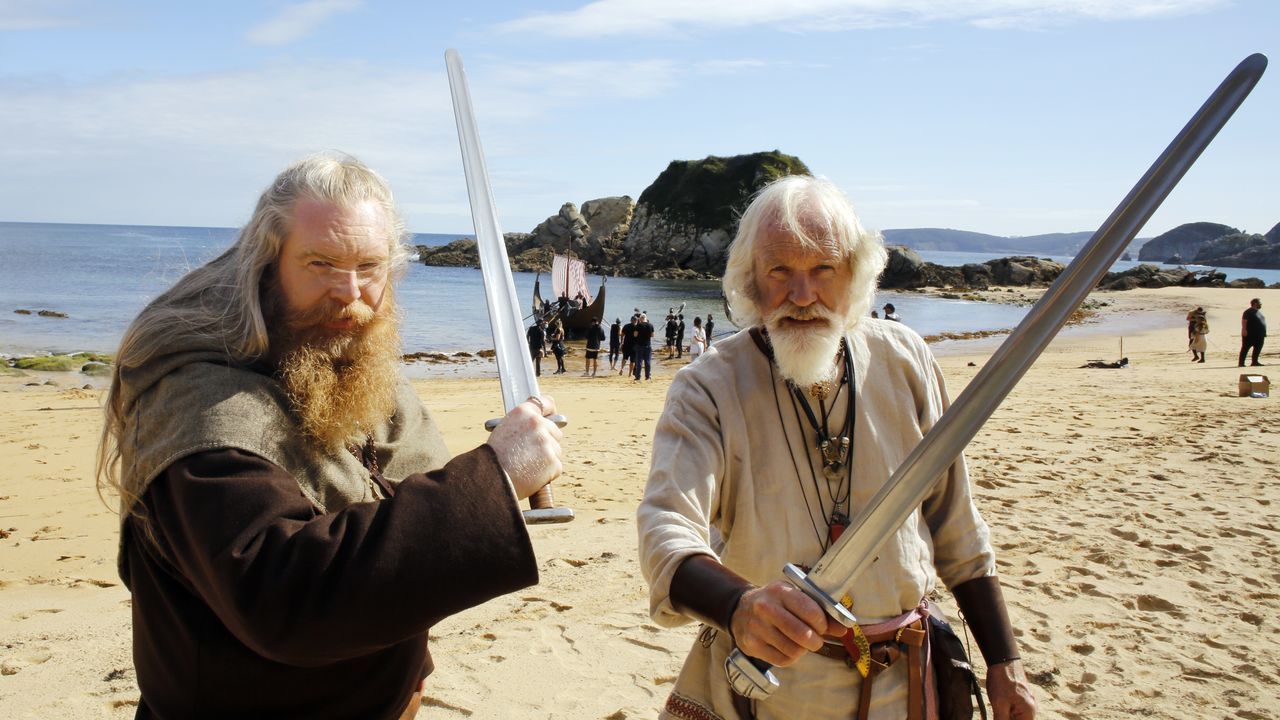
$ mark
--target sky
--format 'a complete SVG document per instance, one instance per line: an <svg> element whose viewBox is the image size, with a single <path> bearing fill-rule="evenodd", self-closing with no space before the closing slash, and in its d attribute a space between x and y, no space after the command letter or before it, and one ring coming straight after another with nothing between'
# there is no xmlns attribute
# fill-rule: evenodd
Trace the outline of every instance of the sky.
<svg viewBox="0 0 1280 720"><path fill-rule="evenodd" d="M262 188L288 163L313 151L338 150L357 156L388 178L411 231L470 234L472 225L444 64L444 50L455 47L463 58L502 230L527 231L568 203L623 194L636 199L671 161L775 150L794 155L845 190L869 228L946 227L1005 236L1096 230L1226 74L1252 52L1280 61L1280 4L1271 0L605 0L426 2L363 0L173 2L158 0L0 0L0 221L237 227L246 221ZM1273 68L1140 234L1150 237L1185 222L1207 220L1262 234L1280 221L1280 69Z"/></svg>

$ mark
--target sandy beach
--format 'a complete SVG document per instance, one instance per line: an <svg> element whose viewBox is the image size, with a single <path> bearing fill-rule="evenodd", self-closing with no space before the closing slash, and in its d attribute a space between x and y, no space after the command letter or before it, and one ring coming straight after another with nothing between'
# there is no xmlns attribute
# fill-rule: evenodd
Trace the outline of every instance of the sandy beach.
<svg viewBox="0 0 1280 720"><path fill-rule="evenodd" d="M1280 598L1280 436L1274 432L1278 398L1241 398L1237 392L1240 315L1251 297L1262 297L1265 312L1280 307L1280 290L1168 289L1094 294L1107 304L1092 321L1057 338L967 450L977 501L992 530L1007 600L1045 718L1272 718L1280 705L1280 624L1273 607ZM582 378L579 355L564 376L543 376L543 388L569 417L566 474L554 485L558 502L577 511L574 523L531 528L541 572L541 584L450 618L433 631L437 665L420 718L650 718L657 715L696 629L662 630L647 618L647 592L636 558L634 510L643 492L653 431L671 374L685 361L660 361L653 382L637 384L616 376ZM101 390L85 387L81 375L2 375L0 387L0 716L7 718L130 718L138 696L130 656L130 600L115 571L117 517L95 494L92 465L101 427ZM494 379L449 378L414 380L455 452L484 441L483 420L502 414L498 386ZM953 397L961 392L1002 338L939 344L937 350ZM1206 307L1211 326L1207 364L1192 364L1186 348L1185 313L1197 304ZM1259 370L1280 383L1280 341L1272 337ZM1084 369L1088 360L1118 361L1122 342L1128 369Z"/></svg>

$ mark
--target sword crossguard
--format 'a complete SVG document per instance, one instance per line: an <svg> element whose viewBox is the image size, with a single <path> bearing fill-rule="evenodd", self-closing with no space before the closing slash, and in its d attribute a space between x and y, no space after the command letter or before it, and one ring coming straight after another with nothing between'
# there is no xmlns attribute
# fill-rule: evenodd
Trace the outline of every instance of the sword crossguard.
<svg viewBox="0 0 1280 720"><path fill-rule="evenodd" d="M550 483L529 498L530 509L522 511L526 524L540 524L563 523L569 522L575 519L575 513L573 509L565 507L555 507L551 490ZM558 427L563 428L569 423L563 413L545 417ZM503 418L492 418L484 422L485 430L491 432L500 424Z"/></svg>
<svg viewBox="0 0 1280 720"><path fill-rule="evenodd" d="M817 586L802 569L795 565L789 563L784 568L783 573L786 580L820 605L827 614L846 628L854 628L857 624L857 619L846 607Z"/></svg>
<svg viewBox="0 0 1280 720"><path fill-rule="evenodd" d="M551 415L545 418L554 423L557 427L562 428L566 427L568 423L567 417L561 414ZM491 432L499 425L503 418L492 418L485 421L484 426L485 430Z"/></svg>
<svg viewBox="0 0 1280 720"><path fill-rule="evenodd" d="M761 700L770 697L780 686L780 682L772 672L770 663L747 656L740 649L734 649L725 660L725 673L734 692L749 699ZM820 605L828 615L847 628L856 628L857 618L845 607L817 586L800 567L788 563L782 571L786 580Z"/></svg>

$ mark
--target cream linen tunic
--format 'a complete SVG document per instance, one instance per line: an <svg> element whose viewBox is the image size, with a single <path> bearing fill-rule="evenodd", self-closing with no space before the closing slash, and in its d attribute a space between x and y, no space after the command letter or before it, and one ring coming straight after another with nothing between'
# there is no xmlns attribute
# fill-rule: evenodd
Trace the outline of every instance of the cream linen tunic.
<svg viewBox="0 0 1280 720"><path fill-rule="evenodd" d="M786 562L812 566L823 553L815 523L825 538L825 520L833 510L813 432L802 412L798 418L783 380L746 331L710 347L704 355L676 374L655 432L652 467L637 516L642 567L651 589L651 615L659 625L673 627L692 621L673 607L669 597L671 576L682 561L692 554L710 554L759 587L779 578ZM849 333L855 372L856 406L850 515L857 515L945 410L947 400L939 367L921 337L901 323L867 319ZM844 588L853 600L852 610L863 625L883 621L913 608L933 586L934 571L949 586L996 573L986 525L973 504L963 458L955 463L884 547L869 570ZM755 704L758 718L852 718L856 712L860 677L842 662L811 653L790 667L774 669L783 687L769 699ZM696 641L673 691L724 718L736 718L722 664L732 644L725 632L708 645ZM901 661L876 679L871 716L877 720L905 717L906 665ZM848 402L842 391L828 421L834 435L842 428Z"/></svg>

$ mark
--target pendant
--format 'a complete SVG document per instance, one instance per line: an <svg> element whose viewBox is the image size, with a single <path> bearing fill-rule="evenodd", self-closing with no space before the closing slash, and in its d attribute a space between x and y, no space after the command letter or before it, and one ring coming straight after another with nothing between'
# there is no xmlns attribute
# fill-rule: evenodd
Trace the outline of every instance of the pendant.
<svg viewBox="0 0 1280 720"><path fill-rule="evenodd" d="M829 542L834 543L838 541L843 532L848 526L850 521L847 515L846 515L838 509L833 512L829 522Z"/></svg>
<svg viewBox="0 0 1280 720"><path fill-rule="evenodd" d="M850 446L850 441L848 437L839 437L836 441L826 440L822 440L819 445L819 449L822 454L824 462L824 471L828 466L837 471L844 465L847 460Z"/></svg>

